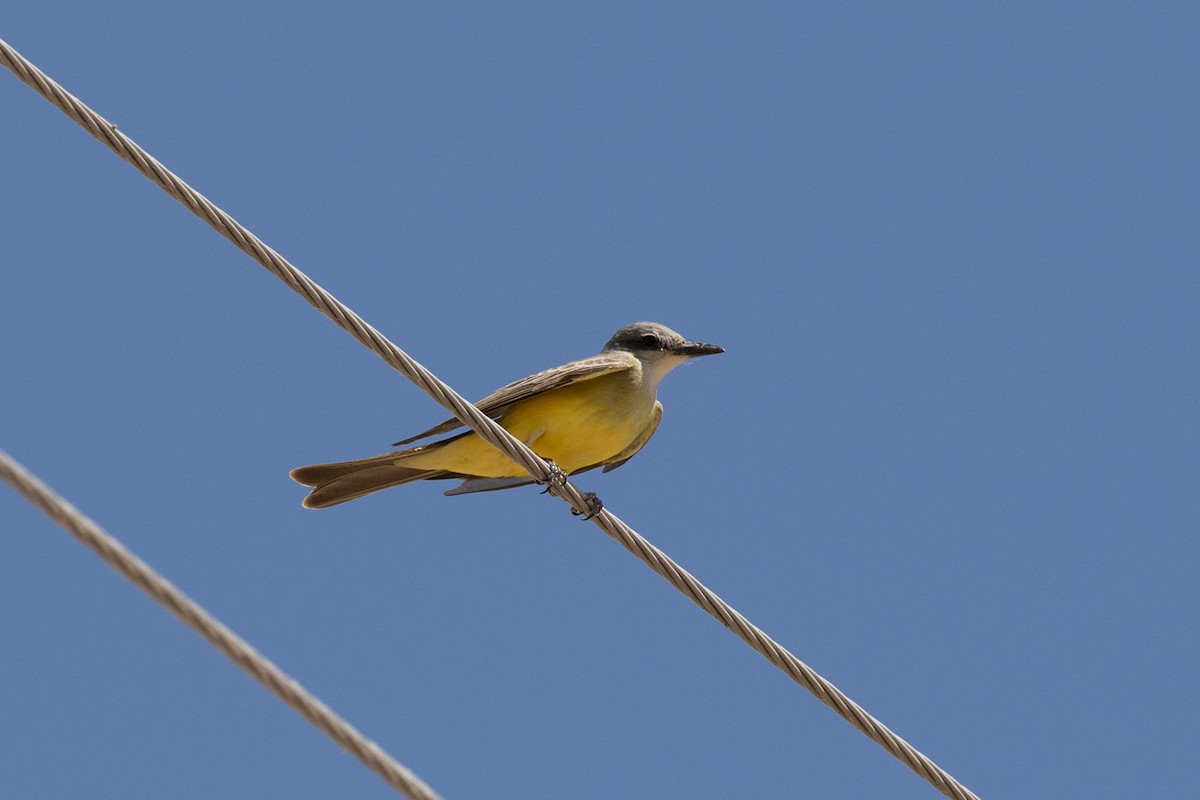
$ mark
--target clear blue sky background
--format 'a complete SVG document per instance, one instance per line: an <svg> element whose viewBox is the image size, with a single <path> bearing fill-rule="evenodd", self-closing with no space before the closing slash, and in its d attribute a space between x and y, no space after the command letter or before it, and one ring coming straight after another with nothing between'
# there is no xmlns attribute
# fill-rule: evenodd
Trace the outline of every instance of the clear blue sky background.
<svg viewBox="0 0 1200 800"><path fill-rule="evenodd" d="M1195 3L823 4L541 4L73 3L8 4L0 14L0 35L463 393L476 398L515 377L595 352L618 325L651 318L729 350L668 377L662 430L629 466L578 483L874 714L985 798L1179 796L1195 790L1200 550L1200 76ZM407 486L325 512L303 511L290 467L372 454L446 416L435 404L7 73L0 74L0 382L0 444L449 798L937 797L935 792L561 503L531 490L444 499L445 484ZM0 490L0 796L16 798L392 797L384 785L7 489Z"/></svg>

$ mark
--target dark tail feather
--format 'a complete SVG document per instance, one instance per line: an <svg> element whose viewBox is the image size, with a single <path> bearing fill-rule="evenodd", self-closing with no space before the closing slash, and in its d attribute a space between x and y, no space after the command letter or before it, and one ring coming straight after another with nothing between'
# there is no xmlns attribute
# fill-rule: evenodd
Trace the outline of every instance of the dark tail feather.
<svg viewBox="0 0 1200 800"><path fill-rule="evenodd" d="M303 501L304 508L324 508L338 504L390 487L424 479L444 477L446 472L436 470L425 470L401 466L395 464L397 454L393 453L356 461L314 465L297 468L290 473L292 478L303 485L315 487Z"/></svg>

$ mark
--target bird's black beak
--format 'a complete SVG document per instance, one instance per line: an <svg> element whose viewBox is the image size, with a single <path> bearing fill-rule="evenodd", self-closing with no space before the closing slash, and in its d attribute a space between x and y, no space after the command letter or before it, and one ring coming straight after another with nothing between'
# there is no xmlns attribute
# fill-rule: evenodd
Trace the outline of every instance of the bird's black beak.
<svg viewBox="0 0 1200 800"><path fill-rule="evenodd" d="M695 357L723 353L725 352L724 348L716 345L690 341L674 349L677 354L691 357Z"/></svg>

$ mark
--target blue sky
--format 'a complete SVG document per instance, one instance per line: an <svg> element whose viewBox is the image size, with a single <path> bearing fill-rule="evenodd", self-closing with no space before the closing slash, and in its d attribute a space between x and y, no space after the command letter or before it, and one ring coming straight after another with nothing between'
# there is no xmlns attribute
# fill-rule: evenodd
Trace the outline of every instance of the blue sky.
<svg viewBox="0 0 1200 800"><path fill-rule="evenodd" d="M729 351L670 374L660 392L667 414L653 442L623 469L577 482L828 679L983 797L1180 795L1194 788L1200 504L1200 119L1195 4L847 4L361 5L43 3L0 11L1 36L469 398L536 370L595 352L620 324L650 318ZM535 489L444 499L441 484L407 486L323 512L304 511L291 467L374 454L446 416L426 397L7 73L0 75L0 168L6 191L0 223L0 444L442 793L451 798L937 797L936 793L601 534ZM391 797L389 789L16 496L0 489L0 796L30 798Z"/></svg>

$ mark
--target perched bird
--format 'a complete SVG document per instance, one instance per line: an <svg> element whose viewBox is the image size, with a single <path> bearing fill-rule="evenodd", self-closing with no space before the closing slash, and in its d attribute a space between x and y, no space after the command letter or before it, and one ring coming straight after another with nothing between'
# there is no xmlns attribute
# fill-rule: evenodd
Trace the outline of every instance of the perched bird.
<svg viewBox="0 0 1200 800"><path fill-rule="evenodd" d="M663 407L656 397L659 382L670 370L691 358L725 352L720 346L695 342L656 322L637 322L618 329L599 354L535 374L505 386L477 403L477 407L542 457L551 460L568 475L603 466L605 473L622 465L644 446L660 424ZM533 477L471 430L448 439L359 460L299 467L289 474L299 483L313 488L302 504L309 508L326 508L392 486L428 479L462 479L461 485L444 493L450 495L510 488L534 483ZM450 419L420 434L395 443L395 447L462 427L458 419Z"/></svg>

